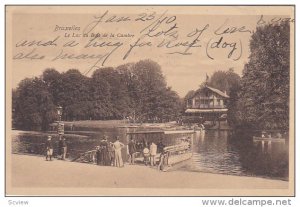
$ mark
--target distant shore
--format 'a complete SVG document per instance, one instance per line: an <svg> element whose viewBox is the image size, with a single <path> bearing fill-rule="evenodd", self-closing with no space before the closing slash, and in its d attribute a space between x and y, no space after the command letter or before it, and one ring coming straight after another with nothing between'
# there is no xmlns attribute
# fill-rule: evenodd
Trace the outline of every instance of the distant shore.
<svg viewBox="0 0 300 207"><path fill-rule="evenodd" d="M208 189L226 189L230 190L245 189L269 189L286 190L288 187L288 181L274 180L261 178L225 175L207 173L178 171L162 172L150 167L134 165L127 165L123 168L109 167L56 160L52 161L45 161L44 157L12 154L11 159L11 182L11 186L14 188L45 188L123 188L161 188ZM37 191L36 194L41 193Z"/></svg>
<svg viewBox="0 0 300 207"><path fill-rule="evenodd" d="M92 130L106 128L133 128L140 127L138 128L157 129L177 130L180 129L194 129L192 125L188 126L188 123L184 126L179 125L176 121L159 123L132 123L127 120L80 120L76 121L62 121L64 122L65 130L69 131L78 131L76 130L81 129L86 130L84 129ZM216 130L232 130L232 129L228 124L227 122L223 121L221 121L219 127L219 122L215 122L217 124L207 129ZM50 124L51 127L56 128L57 124L58 123L54 123Z"/></svg>
<svg viewBox="0 0 300 207"><path fill-rule="evenodd" d="M96 129L102 128L106 128L125 127L140 127L159 128L178 127L178 124L174 121L175 122L157 123L132 123L125 119L123 120L88 120L68 121L63 121L65 126L65 128L70 129L72 126L74 131L77 128ZM52 123L51 126L55 126L58 124L56 123Z"/></svg>

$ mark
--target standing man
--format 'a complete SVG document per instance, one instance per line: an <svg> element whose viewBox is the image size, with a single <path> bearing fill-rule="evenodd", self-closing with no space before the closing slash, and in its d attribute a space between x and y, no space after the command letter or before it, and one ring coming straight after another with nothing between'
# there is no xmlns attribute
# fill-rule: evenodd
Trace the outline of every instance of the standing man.
<svg viewBox="0 0 300 207"><path fill-rule="evenodd" d="M63 141L61 135L59 135L58 150L58 159L63 159Z"/></svg>
<svg viewBox="0 0 300 207"><path fill-rule="evenodd" d="M119 141L119 137L117 135L116 140L113 144L113 146L115 153L115 166L118 167L124 167L123 161L122 158L121 150L125 145Z"/></svg>
<svg viewBox="0 0 300 207"><path fill-rule="evenodd" d="M128 151L130 159L130 164L134 164L135 160L136 146L136 145L132 137L131 136L130 142L128 144Z"/></svg>
<svg viewBox="0 0 300 207"><path fill-rule="evenodd" d="M62 143L63 151L62 160L65 160L66 158L67 148L66 139L64 138L62 139Z"/></svg>
<svg viewBox="0 0 300 207"><path fill-rule="evenodd" d="M157 146L158 153L162 153L165 146L162 141L163 140L160 140Z"/></svg>
<svg viewBox="0 0 300 207"><path fill-rule="evenodd" d="M155 155L156 157L157 151L157 146L152 140L152 142L150 146L150 162L151 166L155 166L156 164Z"/></svg>
<svg viewBox="0 0 300 207"><path fill-rule="evenodd" d="M50 136L49 135L46 143L46 161L48 161L48 156L50 159L51 162L52 160L53 150L53 146L52 137Z"/></svg>

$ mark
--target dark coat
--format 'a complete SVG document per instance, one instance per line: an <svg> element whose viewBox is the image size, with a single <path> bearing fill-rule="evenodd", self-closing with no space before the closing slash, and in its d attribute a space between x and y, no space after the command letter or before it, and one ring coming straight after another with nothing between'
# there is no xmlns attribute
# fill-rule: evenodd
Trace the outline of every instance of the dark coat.
<svg viewBox="0 0 300 207"><path fill-rule="evenodd" d="M109 145L107 141L102 140L100 143L100 147L101 151L100 154L101 164L106 166L110 166L111 162L110 161L109 152L108 145Z"/></svg>
<svg viewBox="0 0 300 207"><path fill-rule="evenodd" d="M46 149L53 149L53 144L52 140L47 140L46 145Z"/></svg>
<svg viewBox="0 0 300 207"><path fill-rule="evenodd" d="M130 155L131 153L131 155L135 153L137 151L136 148L136 143L135 145L134 141L131 140L128 144L128 150Z"/></svg>
<svg viewBox="0 0 300 207"><path fill-rule="evenodd" d="M100 165L101 163L101 152L99 148L96 152L97 161L97 165Z"/></svg>
<svg viewBox="0 0 300 207"><path fill-rule="evenodd" d="M59 140L58 147L58 155L61 155L63 152L63 140Z"/></svg>

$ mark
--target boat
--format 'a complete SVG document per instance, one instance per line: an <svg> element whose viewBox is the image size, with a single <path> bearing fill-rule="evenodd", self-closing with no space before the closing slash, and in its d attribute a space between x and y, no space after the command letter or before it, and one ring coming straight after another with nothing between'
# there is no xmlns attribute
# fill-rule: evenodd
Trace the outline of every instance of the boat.
<svg viewBox="0 0 300 207"><path fill-rule="evenodd" d="M162 164L164 169L170 169L176 165L192 158L192 153L193 155L192 149L193 141L195 134L195 130L160 130L156 131L144 131L126 132L127 142L132 138L134 139L137 144L137 148L136 161L143 161L143 155L142 150L145 145L149 145L152 141L158 145L158 152L155 158L156 162ZM161 150L160 147L161 143L164 146Z"/></svg>
<svg viewBox="0 0 300 207"><path fill-rule="evenodd" d="M259 137L253 136L253 141L256 142L260 142L264 141L269 142L278 142L285 143L285 139L284 138L270 137Z"/></svg>
<svg viewBox="0 0 300 207"><path fill-rule="evenodd" d="M126 133L126 140L124 144L127 145L132 138L135 142L137 151L135 154L135 162L137 163L144 164L143 150L145 146L149 146L153 141L157 146L157 154L155 157L155 161L157 165L161 165L163 171L167 171L176 165L192 158L193 151L192 153L193 140L197 133L193 130L153 130L149 131L135 131ZM85 163L96 164L96 148L88 151L80 153L73 161Z"/></svg>

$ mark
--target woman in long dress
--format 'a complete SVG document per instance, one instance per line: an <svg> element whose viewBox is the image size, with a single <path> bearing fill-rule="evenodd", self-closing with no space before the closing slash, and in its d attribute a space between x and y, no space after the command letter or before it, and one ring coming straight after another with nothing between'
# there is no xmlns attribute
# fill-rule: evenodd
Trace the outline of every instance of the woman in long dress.
<svg viewBox="0 0 300 207"><path fill-rule="evenodd" d="M101 159L102 165L106 166L110 166L110 161L108 147L108 143L106 137L105 138L104 137L100 143L101 153Z"/></svg>
<svg viewBox="0 0 300 207"><path fill-rule="evenodd" d="M125 145L119 141L119 137L116 137L116 141L113 143L113 147L115 152L115 166L118 167L124 167L123 161L122 158L121 150L124 146L125 148Z"/></svg>
<svg viewBox="0 0 300 207"><path fill-rule="evenodd" d="M96 149L96 155L97 165L101 165L101 151L100 146L97 146Z"/></svg>

